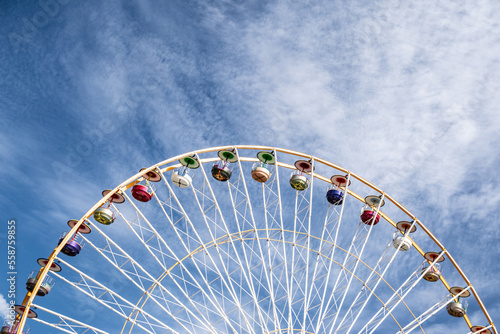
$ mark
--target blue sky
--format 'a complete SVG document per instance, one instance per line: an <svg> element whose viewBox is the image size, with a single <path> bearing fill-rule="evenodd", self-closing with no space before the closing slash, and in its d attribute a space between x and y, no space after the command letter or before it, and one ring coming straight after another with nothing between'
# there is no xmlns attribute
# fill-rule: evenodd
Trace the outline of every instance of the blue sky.
<svg viewBox="0 0 500 334"><path fill-rule="evenodd" d="M500 203L498 145L500 141L499 99L500 51L499 41L500 3L492 1L457 3L453 1L421 1L413 3L395 0L351 3L347 1L217 1L119 2L43 0L38 2L2 1L0 5L0 153L3 190L0 194L4 222L15 217L17 225L18 298L22 302L24 278L36 266L36 258L49 255L68 218L80 218L99 198L101 189L112 188L139 169L183 152L219 145L252 144L288 148L322 157L361 175L392 195L423 221L446 246L477 289L493 319L500 319L499 293L500 252L496 246L500 238L495 217ZM1 292L5 298L7 288L3 280ZM6 240L5 226L0 235Z"/></svg>

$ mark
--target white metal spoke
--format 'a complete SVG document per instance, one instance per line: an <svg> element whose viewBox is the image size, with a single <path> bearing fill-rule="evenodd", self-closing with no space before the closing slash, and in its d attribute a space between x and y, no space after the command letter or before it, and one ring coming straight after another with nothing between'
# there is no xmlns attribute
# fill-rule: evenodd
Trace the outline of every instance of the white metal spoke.
<svg viewBox="0 0 500 334"><path fill-rule="evenodd" d="M276 161L274 170L275 174L273 178L263 185L264 213L266 228L266 240L270 240L274 238L281 241L277 244L268 241L268 257L271 264L269 269L271 278L275 277L276 286L273 298L276 305L276 313L279 314L280 319L276 320L278 324L278 330L281 326L282 320L285 327L290 328L289 318L287 315L291 305L289 296L290 286L289 263L286 250L285 235L285 229L283 219L279 168L276 167L279 165L278 153L273 150ZM275 232L270 233L271 228Z"/></svg>
<svg viewBox="0 0 500 334"><path fill-rule="evenodd" d="M310 254L310 253L309 249L306 251L305 270L304 298L303 306L302 304L303 314L302 329L307 330L311 321L309 323L305 323L308 317L308 312L307 307L309 303L310 294L309 281ZM309 248L311 244L311 237L310 233L311 229L311 219L313 207L314 179L315 181L314 172L314 159L311 159L311 163L313 167L311 172L310 193L308 209L307 216L307 236L306 247Z"/></svg>
<svg viewBox="0 0 500 334"><path fill-rule="evenodd" d="M294 217L294 231L301 232L304 234L294 233L293 236L293 246L292 248L290 288L292 292L290 295L290 300L289 323L291 324L290 328L295 328L295 323L299 322L300 313L305 311L301 302L305 297L303 282L303 279L307 280L307 264L308 250L298 249L297 245L305 243L307 244L309 236L308 235L309 227L306 222L308 220L310 209L310 194L312 190L310 186L306 190L300 191L296 191ZM304 259L304 253L306 253L306 259Z"/></svg>
<svg viewBox="0 0 500 334"><path fill-rule="evenodd" d="M279 282L279 278L275 277L275 273L273 263L279 251L270 241L270 230L268 205L267 201L269 197L266 193L266 188L270 195L272 191L264 182L262 185L262 195L264 210L264 217L266 240L267 262L268 260L266 271L269 270L269 275L268 279L270 290L270 294L274 324L276 329L281 333L281 321L284 320L283 313L279 308L276 301L277 297L277 293L283 285L274 286ZM267 183L274 184L277 176L275 167L271 179ZM272 217L273 222L277 221Z"/></svg>

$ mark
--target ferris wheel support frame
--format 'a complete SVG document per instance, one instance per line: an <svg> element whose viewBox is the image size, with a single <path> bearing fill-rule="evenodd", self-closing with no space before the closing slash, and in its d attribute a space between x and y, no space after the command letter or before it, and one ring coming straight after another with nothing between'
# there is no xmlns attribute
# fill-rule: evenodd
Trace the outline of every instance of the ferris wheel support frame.
<svg viewBox="0 0 500 334"><path fill-rule="evenodd" d="M199 286L200 290L205 294L203 295L210 299L212 304L217 304L217 308L221 315L234 332L236 331L225 314L222 310L215 297L211 288L203 275L201 270L196 262L194 262L195 267L202 278L204 283L207 287L210 292L212 298L209 296L207 296L205 290ZM182 205L173 191L170 185L167 181L162 173L160 173L161 177L175 201L179 207L183 215L190 226L194 229L194 227L190 219L186 213ZM170 224L173 228L184 249L185 249L187 253L190 253L189 247L185 243L179 235L179 231L175 228L174 223L170 218L166 211L164 205L160 201L158 196L155 196ZM155 232L162 241L165 246L175 257L178 263L182 263L183 267L186 271L192 277L191 273L184 265L181 259L179 259L164 240L155 230ZM202 245L204 250L207 251L204 245L201 241L200 236L196 233L196 235ZM210 254L208 255L213 264L214 261ZM154 227L148 222L149 225L154 231ZM211 300L213 297L213 301Z"/></svg>
<svg viewBox="0 0 500 334"><path fill-rule="evenodd" d="M264 218L266 230L266 240L270 239L269 231L268 210L269 208L265 199L269 200L269 197L272 192L270 186L275 182L279 183L278 170L275 166L275 173L274 177L269 184L263 183L261 184L264 212ZM281 332L281 325L278 319L278 309L276 303L274 289L274 281L273 279L274 275L270 274L268 279L270 283L270 294L271 302L273 306L273 316L278 332ZM270 245L267 241L267 258L269 270L272 268L271 263L272 263ZM277 157L277 154L275 150L273 150L273 156ZM269 196L266 197L266 188L269 192ZM238 161L240 168L241 170L241 163L242 162ZM279 190L279 184L277 189ZM266 272L266 278L267 276L267 270Z"/></svg>
<svg viewBox="0 0 500 334"><path fill-rule="evenodd" d="M76 233L81 225L87 218L91 216L96 209L108 201L112 195L123 188L127 189L134 185L139 179L149 172L161 166L189 155L211 152L220 150L237 148L242 149L254 149L273 150L277 152L285 153L306 158L314 158L316 161L348 174L349 171L328 161L295 151L265 146L236 145L234 146L223 146L195 151L168 159L145 169L131 177L107 194L90 209L71 229L49 256L46 265L40 269L37 281L32 291L27 293L22 303L24 308L24 312L16 317L15 322L17 329L16 333L22 333L30 308L37 293L42 283L53 263L57 255L70 239L72 235ZM460 268L455 260L441 243L430 231L427 227L423 224L404 207L390 196L386 195L386 198L407 215L417 222L418 226L427 234L448 258L457 271L467 284L479 305L489 324L494 333L498 334L492 320L481 299L463 271ZM351 173L354 178L368 186L379 193L383 193L380 189L369 182L353 173ZM467 315L464 318L470 328L472 326ZM448 289L449 287L443 277L440 278L442 282ZM283 164L277 163L278 166ZM418 251L423 255L421 250Z"/></svg>
<svg viewBox="0 0 500 334"><path fill-rule="evenodd" d="M281 190L279 172L278 164L275 164L275 175L274 179L276 183L276 193L277 199L274 200L277 201L280 232L281 239L285 241L285 228L283 220L282 203L281 198ZM287 291L290 291L290 279L288 261L288 257L285 246L285 243L282 243L282 249L284 260L285 277L286 283ZM266 188L269 192L269 195L268 199L273 192L271 188L272 184L268 185L263 184L263 193L265 193ZM268 224L268 220L267 218L270 214L268 205L265 205L265 210L266 224ZM278 159L278 151L273 147L274 156L276 157L276 162ZM269 238L269 227L270 226L266 225L266 237ZM290 305L291 301L290 296L287 296L287 301ZM268 261L272 261L269 258ZM290 321L289 324L290 327Z"/></svg>
<svg viewBox="0 0 500 334"><path fill-rule="evenodd" d="M337 244L337 239L341 224L342 220L343 211L344 209L347 196L344 195L344 200L342 204L339 217L337 222L334 226L335 231L334 244ZM324 306L323 302L326 298L327 288L327 284L325 284L324 287L320 305L318 313L319 313L319 319L321 316L322 310ZM347 180L345 190L346 195L349 191L348 189L350 181L350 173L348 172L347 176ZM330 262L327 273L326 281L328 282L330 277L332 262ZM332 250L329 258L333 258L334 252L335 254L336 247L332 247ZM325 218L325 227L328 223L328 212ZM326 233L326 227L322 230ZM320 325L318 320L317 327ZM347 259L347 254L346 257Z"/></svg>

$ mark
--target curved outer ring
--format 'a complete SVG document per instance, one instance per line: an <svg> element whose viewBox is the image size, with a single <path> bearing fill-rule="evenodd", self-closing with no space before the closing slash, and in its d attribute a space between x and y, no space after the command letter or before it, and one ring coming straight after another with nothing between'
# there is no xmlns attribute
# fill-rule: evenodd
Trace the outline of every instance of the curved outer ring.
<svg viewBox="0 0 500 334"><path fill-rule="evenodd" d="M96 209L106 203L114 193L127 190L139 181L143 179L143 175L153 170L168 171L176 167L176 165L160 169L160 167L179 160L183 157L197 154L215 152L223 150L237 149L262 150L271 150L312 160L340 171L359 181L380 194L384 194L384 198L392 203L414 220L418 225L435 243L444 253L467 284L478 303L494 333L499 334L493 322L482 301L471 283L456 261L441 243L424 224L417 219L410 211L389 195L384 192L379 188L363 178L348 170L323 159L292 150L278 148L267 146L235 145L233 146L227 146L213 147L186 153L172 157L157 164L144 169L123 182L107 194L92 207L75 225L56 248L52 252L48 258L47 266L41 268L39 275L40 278L32 291L27 293L22 303L25 307L25 311L21 317L15 317L19 322L16 333L22 333L23 328L32 303L43 281L56 257L73 234L77 231L84 220L90 217ZM364 199L355 193L347 189L349 194L364 203ZM380 215L396 228L396 224L381 211ZM314 177L330 183L330 179L314 173ZM294 169L293 166L283 163L277 162L277 166ZM441 280L448 291L451 288L442 275ZM212 159L204 159L199 163L221 160L217 157ZM239 156L238 158L243 161L254 161L256 158L244 158ZM425 253L414 243L415 248L423 257ZM466 314L464 318L470 329L472 326Z"/></svg>

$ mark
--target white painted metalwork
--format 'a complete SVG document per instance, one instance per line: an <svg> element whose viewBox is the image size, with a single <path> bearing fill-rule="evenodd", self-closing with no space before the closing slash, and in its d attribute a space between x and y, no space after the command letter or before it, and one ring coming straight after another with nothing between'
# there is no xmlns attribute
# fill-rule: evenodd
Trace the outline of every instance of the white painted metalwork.
<svg viewBox="0 0 500 334"><path fill-rule="evenodd" d="M297 152L270 147L246 146L227 146L190 152L161 162L128 179L104 196L72 229L68 235L74 234L83 221L92 227L92 233L84 236L87 246L74 258L59 259L64 271L55 275L60 281L46 298L51 301L61 298L73 298L76 306L83 297L91 301L84 305L99 305L96 323L81 321L70 308L60 312L44 310L37 322L67 333L122 333L352 333L373 333L382 323L392 332L405 333L419 329L424 333L424 323L447 304L440 300L417 317L411 312L412 303L407 296L423 289L418 283L425 273L417 269L401 284L406 275L389 275L394 268L403 268L401 258L412 267L420 263L424 252L412 237L413 247L406 252L399 252L390 244L384 250L385 240L390 238L396 225L393 220L380 206L383 199L392 206L388 211L419 226L419 237L449 259L445 273L455 268L483 312L485 324L496 334L496 328L473 287L453 259L426 226L385 192L353 173L320 158ZM224 182L215 180L206 168L220 159L216 153L221 150L231 150L237 156L230 179ZM172 184L172 172L181 166L178 160L190 156L201 162L195 178L185 189ZM309 174L309 187L302 191L291 189L288 178L296 160L310 161L316 167ZM92 213L118 191L126 202L111 205L118 218L113 224L105 226L91 222ZM250 176L256 153L263 150L273 152L275 165L269 165L270 177L265 183L256 182ZM150 187L152 198L149 202L136 202L129 192L151 170L161 175L161 181ZM374 195L382 198L374 214L382 217L376 226L359 222L359 208L365 195ZM348 183L338 189L345 193L341 206L328 203L322 190L331 184L330 175L346 175ZM69 237L65 237L48 259L47 267L53 263ZM34 307L32 295L28 294L22 303L28 307ZM46 313L59 319L56 323L43 319ZM16 320L21 330L27 317L23 315ZM49 269L42 267L38 280L43 280ZM443 290L449 290L445 276L441 276ZM113 331L101 329L112 323ZM73 290L75 297L63 294ZM465 324L472 327L466 315Z"/></svg>
<svg viewBox="0 0 500 334"><path fill-rule="evenodd" d="M336 205L329 205L327 213L325 217L324 228L323 226L319 249L323 249L326 240L332 240L335 245L337 242L342 215L346 201L346 196L344 193L344 198L341 207L340 212L335 212ZM326 280L322 280L319 289L323 288L323 293L320 297L319 293L316 296L321 298L321 302L325 299L325 294L327 290L327 284L330 275L332 262L330 260L328 268ZM312 295L314 284L318 279L318 273L322 270L318 270L320 257L318 252L316 259L312 280L313 284L311 284L309 295ZM311 300L309 299L306 303L306 312L308 312L311 306ZM323 308L323 303L317 308L319 309L317 318L320 319L321 312ZM331 247L331 252L330 257L333 258L336 247ZM347 175L346 190L347 191L350 180L350 175Z"/></svg>

